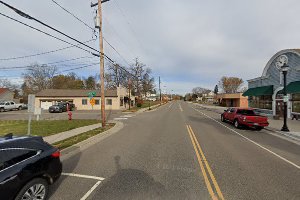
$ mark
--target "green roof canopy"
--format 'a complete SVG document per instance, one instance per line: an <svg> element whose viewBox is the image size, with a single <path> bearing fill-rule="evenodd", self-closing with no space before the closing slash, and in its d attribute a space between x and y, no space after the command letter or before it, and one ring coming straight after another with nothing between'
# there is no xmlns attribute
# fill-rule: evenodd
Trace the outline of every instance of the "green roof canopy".
<svg viewBox="0 0 300 200"><path fill-rule="evenodd" d="M300 81L295 81L297 82L291 82L291 83L287 85L287 93L291 94L296 93L300 93Z"/></svg>
<svg viewBox="0 0 300 200"><path fill-rule="evenodd" d="M243 93L243 96L260 96L269 95L273 95L273 85L269 86L266 86L253 88L249 88L246 92Z"/></svg>

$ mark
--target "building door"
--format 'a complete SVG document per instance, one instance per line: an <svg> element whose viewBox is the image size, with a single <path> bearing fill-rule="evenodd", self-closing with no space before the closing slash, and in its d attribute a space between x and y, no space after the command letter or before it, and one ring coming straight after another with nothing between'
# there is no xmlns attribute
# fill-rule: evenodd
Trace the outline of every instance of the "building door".
<svg viewBox="0 0 300 200"><path fill-rule="evenodd" d="M278 116L283 117L284 115L284 105L283 100L276 100L276 115L280 115Z"/></svg>

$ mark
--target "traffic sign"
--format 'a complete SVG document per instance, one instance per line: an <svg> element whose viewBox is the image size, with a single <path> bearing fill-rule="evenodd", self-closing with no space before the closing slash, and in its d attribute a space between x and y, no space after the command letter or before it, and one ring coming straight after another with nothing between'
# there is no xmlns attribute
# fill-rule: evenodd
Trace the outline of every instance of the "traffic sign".
<svg viewBox="0 0 300 200"><path fill-rule="evenodd" d="M93 98L90 99L90 103L93 107L95 104L95 99Z"/></svg>
<svg viewBox="0 0 300 200"><path fill-rule="evenodd" d="M89 92L88 95L89 98L92 98L96 96L96 92L94 90L93 92Z"/></svg>

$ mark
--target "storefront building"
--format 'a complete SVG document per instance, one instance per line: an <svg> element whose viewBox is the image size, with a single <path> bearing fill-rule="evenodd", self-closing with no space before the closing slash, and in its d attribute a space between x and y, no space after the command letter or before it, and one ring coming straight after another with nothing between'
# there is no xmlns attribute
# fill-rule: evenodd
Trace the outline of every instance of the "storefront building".
<svg viewBox="0 0 300 200"><path fill-rule="evenodd" d="M279 56L284 55L288 57L288 63L289 69L287 75L287 91L289 99L287 103L288 107L288 117L292 117L292 113L300 113L300 49L289 49L287 50L283 50L277 53L272 57L264 68L262 76L254 79L248 80L248 90L242 96L248 96L249 107L256 108L263 110L270 111L275 116L283 116L284 112L283 91L283 86L284 82L283 78L283 74L280 68L275 65Z"/></svg>

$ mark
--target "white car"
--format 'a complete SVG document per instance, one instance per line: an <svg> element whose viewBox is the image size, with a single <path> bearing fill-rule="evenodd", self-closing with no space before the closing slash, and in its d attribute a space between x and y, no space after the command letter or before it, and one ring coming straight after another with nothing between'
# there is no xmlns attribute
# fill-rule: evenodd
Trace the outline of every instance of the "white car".
<svg viewBox="0 0 300 200"><path fill-rule="evenodd" d="M23 106L25 105L23 104L18 104L12 101L2 101L4 102L0 102L0 112L8 111L13 110L22 110Z"/></svg>

